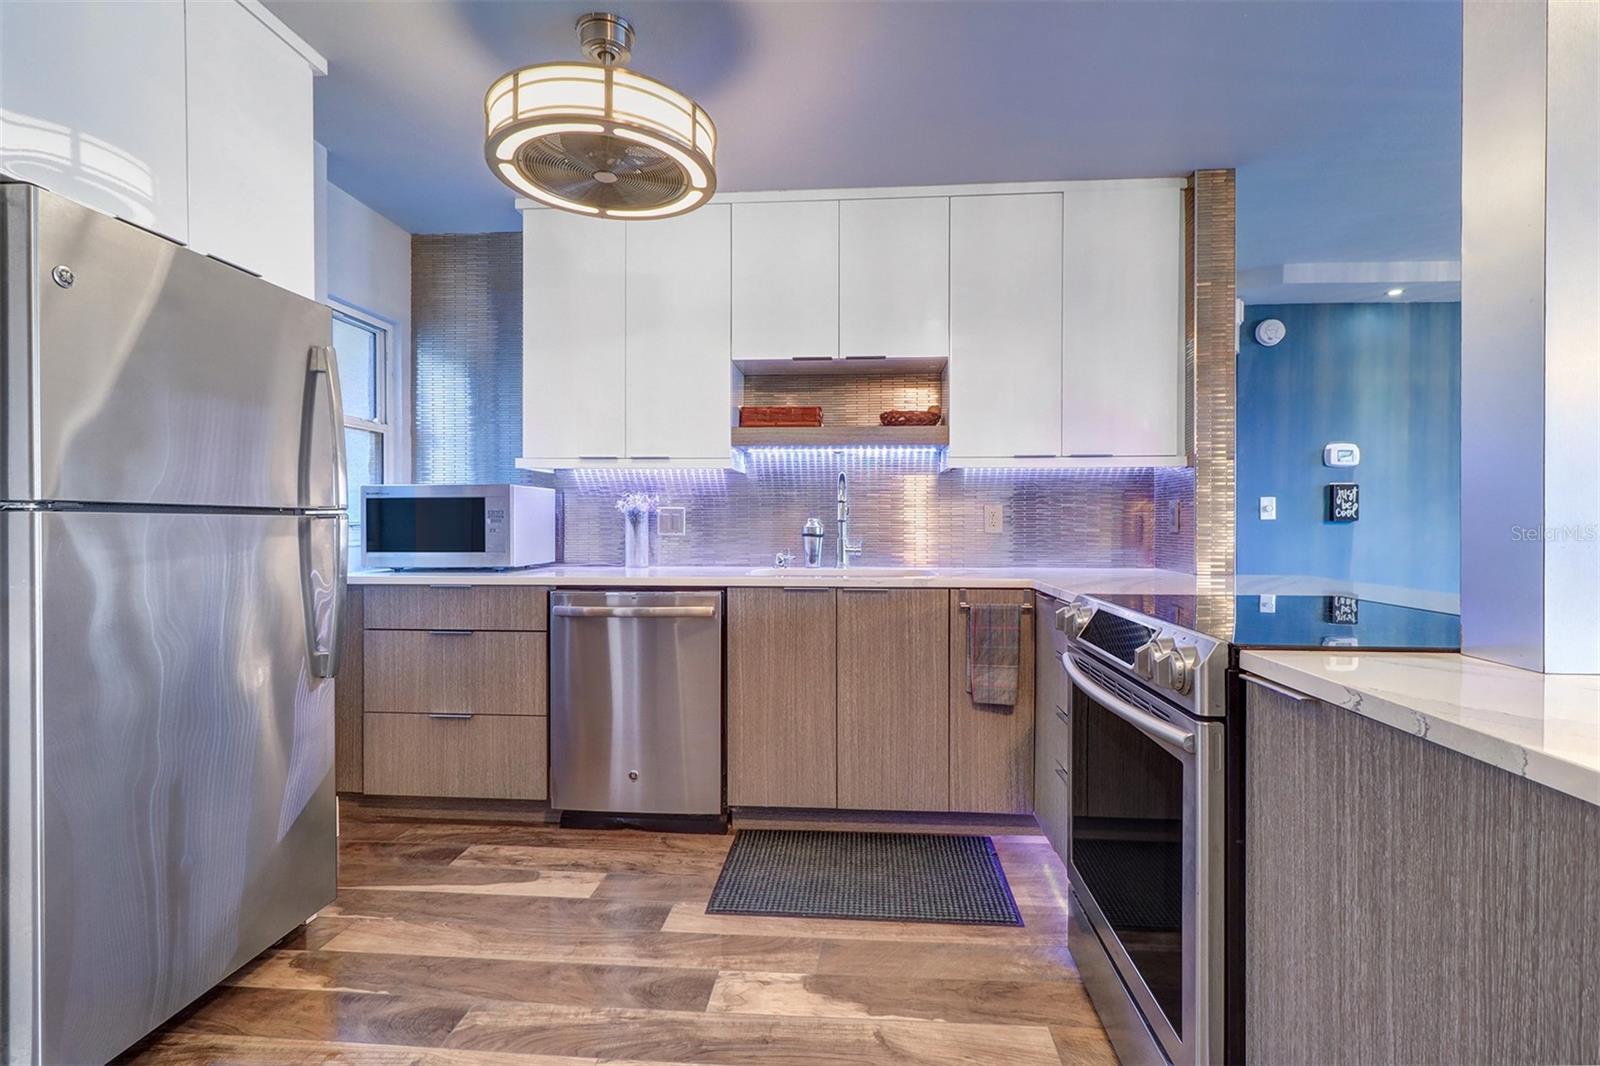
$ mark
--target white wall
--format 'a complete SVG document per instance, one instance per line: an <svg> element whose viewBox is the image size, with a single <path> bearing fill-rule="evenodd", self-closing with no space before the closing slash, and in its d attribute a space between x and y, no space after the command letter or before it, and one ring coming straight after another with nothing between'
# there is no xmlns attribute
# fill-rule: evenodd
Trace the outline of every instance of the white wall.
<svg viewBox="0 0 1600 1066"><path fill-rule="evenodd" d="M1462 318L1462 617L1464 653L1551 674L1600 672L1600 493L1600 342L1595 294L1600 284L1600 163L1600 99L1595 72L1600 52L1600 16L1594 4L1466 4L1463 22Z"/></svg>
<svg viewBox="0 0 1600 1066"><path fill-rule="evenodd" d="M391 352L393 451L398 465L390 474L395 481L411 479L411 234L334 185L324 182L325 204L319 214L318 236L319 280L324 287L321 296L336 306L344 305L389 324L393 330L393 348Z"/></svg>

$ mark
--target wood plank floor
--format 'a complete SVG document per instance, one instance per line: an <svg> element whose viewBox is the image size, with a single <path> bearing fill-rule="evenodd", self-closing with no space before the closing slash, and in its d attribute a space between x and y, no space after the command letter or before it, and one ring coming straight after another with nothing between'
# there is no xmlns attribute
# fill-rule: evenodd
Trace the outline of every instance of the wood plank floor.
<svg viewBox="0 0 1600 1066"><path fill-rule="evenodd" d="M1020 928L705 915L704 910L732 837L565 830L546 825L464 820L343 805L340 886L337 901L123 1058L136 1063L590 1064L594 1063L859 1066L910 1063L1010 1066L1116 1063L1065 946L1066 872L1041 835L1008 835L993 838L1026 924Z"/></svg>

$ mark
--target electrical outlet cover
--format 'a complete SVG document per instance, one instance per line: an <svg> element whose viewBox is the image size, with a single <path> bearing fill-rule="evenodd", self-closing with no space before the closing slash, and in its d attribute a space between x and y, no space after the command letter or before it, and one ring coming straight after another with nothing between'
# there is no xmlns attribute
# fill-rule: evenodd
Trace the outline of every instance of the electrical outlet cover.
<svg viewBox="0 0 1600 1066"><path fill-rule="evenodd" d="M1004 533L1004 504L985 504L983 510L983 527L985 533L994 534Z"/></svg>
<svg viewBox="0 0 1600 1066"><path fill-rule="evenodd" d="M1265 521L1275 521L1277 516L1277 501L1275 496L1261 496L1259 500L1259 519Z"/></svg>
<svg viewBox="0 0 1600 1066"><path fill-rule="evenodd" d="M657 533L662 536L684 536L686 532L686 507L660 507L657 513Z"/></svg>

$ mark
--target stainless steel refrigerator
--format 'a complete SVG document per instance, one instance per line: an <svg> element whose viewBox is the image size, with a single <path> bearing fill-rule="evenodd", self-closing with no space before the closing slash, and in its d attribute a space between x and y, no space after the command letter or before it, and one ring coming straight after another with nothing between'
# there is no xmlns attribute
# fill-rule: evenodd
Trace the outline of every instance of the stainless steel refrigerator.
<svg viewBox="0 0 1600 1066"><path fill-rule="evenodd" d="M332 695L347 562L342 414L327 308L139 229L25 184L0 184L0 548L3 635L4 1033L6 1062L100 1063L124 1050L334 898L336 855Z"/></svg>

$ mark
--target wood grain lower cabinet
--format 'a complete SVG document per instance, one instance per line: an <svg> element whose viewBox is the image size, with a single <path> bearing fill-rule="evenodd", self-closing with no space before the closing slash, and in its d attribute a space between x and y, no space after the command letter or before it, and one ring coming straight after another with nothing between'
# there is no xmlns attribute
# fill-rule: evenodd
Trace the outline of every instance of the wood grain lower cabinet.
<svg viewBox="0 0 1600 1066"><path fill-rule="evenodd" d="M946 589L843 589L838 591L838 803L841 808L889 810L949 810L949 594Z"/></svg>
<svg viewBox="0 0 1600 1066"><path fill-rule="evenodd" d="M374 585L365 587L364 625L369 629L423 630L436 629L542 631L548 629L548 593L544 588L459 585Z"/></svg>
<svg viewBox="0 0 1600 1066"><path fill-rule="evenodd" d="M959 609L963 598L974 604L1032 604L1033 594L1026 590L973 589L949 591L949 809L961 812L1029 814L1033 811L1035 653L1031 613L1020 614L1018 634L1020 664L1015 705L1007 708L975 704L966 686L969 614Z"/></svg>
<svg viewBox="0 0 1600 1066"><path fill-rule="evenodd" d="M334 682L335 706L335 779L337 791L360 793L363 789L364 638L363 629L363 589L349 585L340 641L340 657L339 670Z"/></svg>
<svg viewBox="0 0 1600 1066"><path fill-rule="evenodd" d="M728 589L727 658L727 712L728 804L738 806L832 808L838 805L836 597L833 588L739 589Z"/></svg>
<svg viewBox="0 0 1600 1066"><path fill-rule="evenodd" d="M467 718L447 719L405 713L367 713L365 717L364 756L365 791L369 794L427 797L541 800L547 798L547 718L524 715L478 715Z"/></svg>
<svg viewBox="0 0 1600 1066"><path fill-rule="evenodd" d="M1600 1052L1600 808L1336 706L1246 684L1246 1054L1249 1062L1274 1064L1598 1062Z"/></svg>
<svg viewBox="0 0 1600 1066"><path fill-rule="evenodd" d="M368 713L458 713L547 716L547 634L527 632L374 630L366 632L365 709Z"/></svg>
<svg viewBox="0 0 1600 1066"><path fill-rule="evenodd" d="M1058 657L1058 647L1064 646L1064 637L1055 629L1054 612L1060 605L1059 601L1041 596L1036 605L1034 758L1034 795L1036 820L1064 863L1070 860L1071 766L1071 697L1070 684Z"/></svg>

